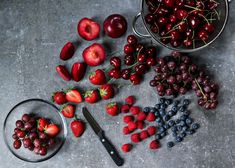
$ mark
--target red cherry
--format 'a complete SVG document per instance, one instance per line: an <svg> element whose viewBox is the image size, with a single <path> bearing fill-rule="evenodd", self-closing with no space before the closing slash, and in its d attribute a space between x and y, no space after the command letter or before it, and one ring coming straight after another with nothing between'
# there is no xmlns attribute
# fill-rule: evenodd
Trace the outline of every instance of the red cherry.
<svg viewBox="0 0 235 168"><path fill-rule="evenodd" d="M175 41L180 39L181 37L180 33L178 32L180 31L175 30L170 33L171 35L171 39Z"/></svg>
<svg viewBox="0 0 235 168"><path fill-rule="evenodd" d="M160 6L157 11L157 14L161 16L165 16L165 15L169 14L169 10L168 9L163 7L164 6Z"/></svg>
<svg viewBox="0 0 235 168"><path fill-rule="evenodd" d="M109 76L113 78L117 79L121 77L121 71L119 69L115 68L113 70L112 68L109 72Z"/></svg>
<svg viewBox="0 0 235 168"><path fill-rule="evenodd" d="M124 47L124 53L127 54L132 54L135 50L134 46L130 45L131 44L126 44Z"/></svg>
<svg viewBox="0 0 235 168"><path fill-rule="evenodd" d="M179 32L185 32L186 31L188 26L187 26L186 22L181 22L178 27Z"/></svg>
<svg viewBox="0 0 235 168"><path fill-rule="evenodd" d="M121 72L121 77L126 80L128 80L130 77L131 73L131 69L123 69Z"/></svg>
<svg viewBox="0 0 235 168"><path fill-rule="evenodd" d="M146 61L147 59L147 58L146 54L142 53L140 53L137 57L137 61L142 63Z"/></svg>
<svg viewBox="0 0 235 168"><path fill-rule="evenodd" d="M150 24L154 22L155 18L153 14L147 14L145 17L145 19L146 23Z"/></svg>
<svg viewBox="0 0 235 168"><path fill-rule="evenodd" d="M175 0L163 0L163 1L165 5L166 6L170 8L173 8L175 3Z"/></svg>
<svg viewBox="0 0 235 168"><path fill-rule="evenodd" d="M127 42L132 45L136 45L138 41L136 37L133 35L129 35L127 38Z"/></svg>
<svg viewBox="0 0 235 168"><path fill-rule="evenodd" d="M213 33L215 29L214 25L209 23L206 23L204 26L204 30L205 30L209 33Z"/></svg>
<svg viewBox="0 0 235 168"><path fill-rule="evenodd" d="M186 34L186 37L191 38L192 38L193 34L193 30L192 29L188 29L185 34Z"/></svg>
<svg viewBox="0 0 235 168"><path fill-rule="evenodd" d="M172 30L173 26L173 24L169 23L168 23L165 28L166 31L168 32Z"/></svg>
<svg viewBox="0 0 235 168"><path fill-rule="evenodd" d="M181 42L180 41L172 40L170 41L172 42L170 42L173 47L177 47L181 45Z"/></svg>
<svg viewBox="0 0 235 168"><path fill-rule="evenodd" d="M160 17L157 21L159 26L165 26L167 24L168 20L166 17Z"/></svg>
<svg viewBox="0 0 235 168"><path fill-rule="evenodd" d="M149 57L146 62L147 62L147 65L150 66L155 66L156 64L156 62L154 58L150 57Z"/></svg>
<svg viewBox="0 0 235 168"><path fill-rule="evenodd" d="M126 65L130 65L134 64L135 60L134 56L132 55L126 55L124 59L124 61Z"/></svg>
<svg viewBox="0 0 235 168"><path fill-rule="evenodd" d="M188 47L192 46L193 42L192 39L185 39L183 42L184 46Z"/></svg>
<svg viewBox="0 0 235 168"><path fill-rule="evenodd" d="M146 54L147 52L148 57L152 57L155 56L156 52L156 48L152 46L150 48L149 46L146 50Z"/></svg>
<svg viewBox="0 0 235 168"><path fill-rule="evenodd" d="M198 17L194 16L190 16L188 20L190 27L194 29L198 27L200 24L200 19L199 21Z"/></svg>
<svg viewBox="0 0 235 168"><path fill-rule="evenodd" d="M158 26L154 24L155 25L150 26L152 27L150 28L153 33L159 33L159 27Z"/></svg>
<svg viewBox="0 0 235 168"><path fill-rule="evenodd" d="M175 5L179 7L181 7L185 4L185 0L175 0Z"/></svg>
<svg viewBox="0 0 235 168"><path fill-rule="evenodd" d="M130 81L131 81L133 85L137 85L140 84L141 80L141 77L137 74L135 73L130 76Z"/></svg>
<svg viewBox="0 0 235 168"><path fill-rule="evenodd" d="M176 13L178 19L181 20L187 17L188 16L188 12L185 10L179 9L181 10L177 10Z"/></svg>
<svg viewBox="0 0 235 168"><path fill-rule="evenodd" d="M203 41L207 41L207 40L209 37L207 32L203 30L199 32L198 31L198 35L197 33L198 38L202 40Z"/></svg>
<svg viewBox="0 0 235 168"><path fill-rule="evenodd" d="M120 68L121 64L121 59L120 58L115 56L116 57L112 57L110 60L110 64L114 67L117 68Z"/></svg>
<svg viewBox="0 0 235 168"><path fill-rule="evenodd" d="M173 14L169 16L169 21L172 23L176 23L177 19L176 15L174 14Z"/></svg>
<svg viewBox="0 0 235 168"><path fill-rule="evenodd" d="M147 68L145 64L142 63L135 66L135 71L139 74L141 75L146 73Z"/></svg>

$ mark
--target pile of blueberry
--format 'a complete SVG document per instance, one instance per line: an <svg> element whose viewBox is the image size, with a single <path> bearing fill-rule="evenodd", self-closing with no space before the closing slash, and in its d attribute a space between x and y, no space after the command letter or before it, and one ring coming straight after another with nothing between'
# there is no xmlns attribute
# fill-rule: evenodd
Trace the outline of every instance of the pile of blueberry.
<svg viewBox="0 0 235 168"><path fill-rule="evenodd" d="M145 107L144 110L145 113L151 112L155 114L156 118L156 122L158 129L158 130L155 136L156 140L160 141L163 138L168 134L168 130L171 131L173 138L174 136L174 141L171 141L167 143L167 147L171 148L172 147L177 143L181 142L187 135L191 135L195 133L198 128L200 127L199 123L194 123L194 121L190 116L190 114L188 110L188 106L190 103L189 99L185 99L181 102L178 100L168 99L164 98L160 98L159 103L157 104L153 107ZM180 114L177 115L178 111Z"/></svg>

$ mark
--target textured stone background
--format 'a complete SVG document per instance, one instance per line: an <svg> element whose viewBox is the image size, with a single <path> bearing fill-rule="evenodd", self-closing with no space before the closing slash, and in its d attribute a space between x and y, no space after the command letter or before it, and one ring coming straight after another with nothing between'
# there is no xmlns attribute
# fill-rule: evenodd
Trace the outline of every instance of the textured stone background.
<svg viewBox="0 0 235 168"><path fill-rule="evenodd" d="M140 0L125 0L120 1L114 0L69 0L65 1L61 0L1 0L0 3L0 82L0 95L1 99L0 104L1 109L0 122L1 127L9 110L17 103L25 99L37 97L45 99L49 99L52 92L59 89L75 85L80 87L91 88L86 79L79 84L71 82L67 84L58 78L55 72L55 66L62 63L58 56L61 48L66 41L71 40L79 42L79 47L74 57L66 63L69 67L74 61L81 60L81 53L85 47L91 43L80 39L76 32L76 28L78 20L85 16L94 18L101 23L110 13L121 13L127 17L129 24L128 32L131 33L130 24L135 14L139 11ZM152 167L163 168L213 168L230 168L235 167L235 116L234 112L235 106L235 92L234 88L235 76L235 3L230 3L230 17L226 28L223 34L213 45L199 52L193 53L194 58L200 63L207 66L221 87L219 100L220 104L216 110L212 112L207 112L192 103L190 107L192 110L192 114L201 125L201 129L194 135L186 138L184 142L179 145L175 146L172 150L168 150L165 145L167 138L162 141L163 147L156 151L148 151L148 145L150 139L135 147L131 153L127 154L121 154L126 160L124 167L135 168L148 168ZM70 131L66 143L58 154L48 161L37 164L26 163L14 157L7 149L3 141L2 135L0 138L0 168L26 167L39 168L55 167L104 168L116 167L109 157L89 126L82 137L78 139L73 138ZM104 106L107 102L104 101L92 106L87 105L106 132L107 135L118 148L124 143L129 141L128 137L120 136L123 124L121 121L121 115L112 118L106 115L104 111ZM140 86L134 87L123 88L113 100L119 101L128 95L139 92L137 105L154 105L158 98L149 86L148 83L153 73L149 73L145 78L146 79ZM123 47L125 37L115 40L102 36L98 41L109 45L113 52ZM158 54L162 56L170 51L165 49ZM196 101L194 94L187 94L186 96ZM80 110L81 104L77 111L79 117L83 118Z"/></svg>

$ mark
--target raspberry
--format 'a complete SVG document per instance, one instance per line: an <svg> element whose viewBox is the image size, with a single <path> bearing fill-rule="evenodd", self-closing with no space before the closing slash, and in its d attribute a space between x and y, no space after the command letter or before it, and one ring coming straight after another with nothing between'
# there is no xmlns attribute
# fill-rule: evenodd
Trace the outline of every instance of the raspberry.
<svg viewBox="0 0 235 168"><path fill-rule="evenodd" d="M126 105L122 105L121 108L121 112L126 113L128 113L130 108L129 105L125 104Z"/></svg>
<svg viewBox="0 0 235 168"><path fill-rule="evenodd" d="M137 123L137 128L142 130L144 127L144 121L139 121L135 122Z"/></svg>
<svg viewBox="0 0 235 168"><path fill-rule="evenodd" d="M155 134L156 132L156 127L154 126L149 126L147 129L148 135L151 136Z"/></svg>
<svg viewBox="0 0 235 168"><path fill-rule="evenodd" d="M148 133L145 129L144 131L140 132L140 139L143 140L147 138L148 138Z"/></svg>
<svg viewBox="0 0 235 168"><path fill-rule="evenodd" d="M132 106L130 109L130 112L134 115L138 114L140 112L140 108L136 106Z"/></svg>
<svg viewBox="0 0 235 168"><path fill-rule="evenodd" d="M134 131L137 127L137 123L132 121L128 123L128 128L130 131Z"/></svg>
<svg viewBox="0 0 235 168"><path fill-rule="evenodd" d="M132 121L134 121L134 117L130 115L127 115L123 117L123 122L125 122L127 124Z"/></svg>
<svg viewBox="0 0 235 168"><path fill-rule="evenodd" d="M139 133L135 133L131 135L131 141L135 143L137 143L141 141L140 138L140 134Z"/></svg>
<svg viewBox="0 0 235 168"><path fill-rule="evenodd" d="M149 148L153 150L158 149L160 146L159 142L156 140L155 140L151 141L151 143L149 144Z"/></svg>
<svg viewBox="0 0 235 168"><path fill-rule="evenodd" d="M131 131L129 130L128 126L124 126L126 127L123 127L123 134L125 135L130 134Z"/></svg>
<svg viewBox="0 0 235 168"><path fill-rule="evenodd" d="M151 122L155 121L156 118L154 114L150 112L150 114L149 112L146 118L147 121Z"/></svg>
<svg viewBox="0 0 235 168"><path fill-rule="evenodd" d="M131 107L135 102L135 97L133 96L128 96L125 100L126 104L130 105Z"/></svg>
<svg viewBox="0 0 235 168"><path fill-rule="evenodd" d="M144 112L140 112L137 116L137 120L140 121L144 121L146 118L146 114Z"/></svg>
<svg viewBox="0 0 235 168"><path fill-rule="evenodd" d="M122 151L126 153L130 151L132 148L132 144L123 144L122 147Z"/></svg>

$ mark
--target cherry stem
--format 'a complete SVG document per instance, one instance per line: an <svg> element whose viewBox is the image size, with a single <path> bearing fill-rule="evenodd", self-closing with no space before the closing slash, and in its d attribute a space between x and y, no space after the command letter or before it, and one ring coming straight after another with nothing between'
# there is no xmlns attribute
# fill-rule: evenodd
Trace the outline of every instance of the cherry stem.
<svg viewBox="0 0 235 168"><path fill-rule="evenodd" d="M207 23L210 24L207 18L201 14L198 15L204 18L204 21L205 19Z"/></svg>
<svg viewBox="0 0 235 168"><path fill-rule="evenodd" d="M204 99L208 100L207 99L201 87L196 78L194 80L199 88L199 89L202 94L204 98Z"/></svg>
<svg viewBox="0 0 235 168"><path fill-rule="evenodd" d="M160 3L159 3L156 9L153 13L154 14L157 12L160 6Z"/></svg>
<svg viewBox="0 0 235 168"><path fill-rule="evenodd" d="M109 57L115 55L118 53L121 53L123 51L121 50L118 50L114 51L108 55L106 56Z"/></svg>
<svg viewBox="0 0 235 168"><path fill-rule="evenodd" d="M138 64L138 61L136 62L132 65L131 66L127 66L127 68L131 68Z"/></svg>
<svg viewBox="0 0 235 168"><path fill-rule="evenodd" d="M192 6L186 5L184 5L185 7L190 8L196 10L202 10L200 9Z"/></svg>
<svg viewBox="0 0 235 168"><path fill-rule="evenodd" d="M185 22L186 18L184 18L181 22L174 26L171 30L166 33L167 34L174 30L176 30L179 25Z"/></svg>
<svg viewBox="0 0 235 168"><path fill-rule="evenodd" d="M219 13L215 8L214 11L217 16L218 20L220 20L220 14Z"/></svg>
<svg viewBox="0 0 235 168"><path fill-rule="evenodd" d="M109 83L116 80L115 78L110 78L107 83Z"/></svg>

